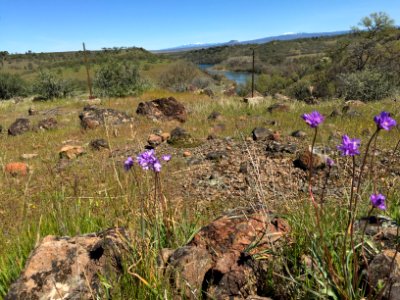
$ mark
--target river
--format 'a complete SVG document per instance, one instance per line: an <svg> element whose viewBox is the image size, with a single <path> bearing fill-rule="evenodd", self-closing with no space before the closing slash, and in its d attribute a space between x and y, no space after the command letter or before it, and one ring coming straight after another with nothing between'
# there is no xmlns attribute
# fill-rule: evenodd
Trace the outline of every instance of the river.
<svg viewBox="0 0 400 300"><path fill-rule="evenodd" d="M228 79L234 81L239 85L245 85L248 80L251 80L251 73L245 72L237 72L222 70L217 70L213 69L214 64L199 64L198 67L203 70L212 75L217 74L223 75L224 76Z"/></svg>

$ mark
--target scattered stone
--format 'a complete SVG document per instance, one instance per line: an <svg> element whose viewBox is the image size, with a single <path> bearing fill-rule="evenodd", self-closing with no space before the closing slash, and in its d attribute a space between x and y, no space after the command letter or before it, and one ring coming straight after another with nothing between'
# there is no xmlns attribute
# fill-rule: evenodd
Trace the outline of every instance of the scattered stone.
<svg viewBox="0 0 400 300"><path fill-rule="evenodd" d="M221 113L214 111L208 116L208 118L206 119L214 121L216 120L217 121L221 121L223 119Z"/></svg>
<svg viewBox="0 0 400 300"><path fill-rule="evenodd" d="M107 141L104 139L95 139L90 142L90 145L91 149L99 151L100 150L105 149L109 149L109 145Z"/></svg>
<svg viewBox="0 0 400 300"><path fill-rule="evenodd" d="M225 157L227 157L227 155L226 151L215 151L211 152L206 155L206 159L211 160L219 160Z"/></svg>
<svg viewBox="0 0 400 300"><path fill-rule="evenodd" d="M152 119L159 120L177 120L184 123L187 119L187 112L185 106L172 97L168 97L170 98L166 98L156 99L151 101L139 103L136 112L137 114L144 115Z"/></svg>
<svg viewBox="0 0 400 300"><path fill-rule="evenodd" d="M249 105L250 106L254 106L260 104L264 101L264 97L260 96L256 96L254 97L247 97L243 98L243 102Z"/></svg>
<svg viewBox="0 0 400 300"><path fill-rule="evenodd" d="M307 137L307 133L303 131L299 130L297 130L293 132L292 131L291 136L301 139L305 139L303 138Z"/></svg>
<svg viewBox="0 0 400 300"><path fill-rule="evenodd" d="M253 129L252 134L253 140L256 141L264 140L268 139L272 132L271 130L263 127L257 127Z"/></svg>
<svg viewBox="0 0 400 300"><path fill-rule="evenodd" d="M40 121L39 120L38 127L39 129L44 130L52 130L57 128L57 121L53 118L52 117L50 118L44 119Z"/></svg>
<svg viewBox="0 0 400 300"><path fill-rule="evenodd" d="M81 126L85 129L93 129L101 125L105 122L110 123L114 125L117 125L133 121L132 118L125 113L112 109L99 108L95 106L85 106L83 112L79 116L81 122Z"/></svg>
<svg viewBox="0 0 400 300"><path fill-rule="evenodd" d="M288 153L293 154L296 152L297 148L296 144L292 143L288 143L284 144L276 141L272 141L267 145L266 150L267 152L272 153Z"/></svg>
<svg viewBox="0 0 400 300"><path fill-rule="evenodd" d="M37 153L33 153L31 154L23 154L22 153L21 158L25 160L30 160L39 156L38 155Z"/></svg>
<svg viewBox="0 0 400 300"><path fill-rule="evenodd" d="M18 176L18 175L22 176L26 176L28 173L28 165L24 163L20 162L10 162L12 163L8 163L5 167L5 172L13 176Z"/></svg>
<svg viewBox="0 0 400 300"><path fill-rule="evenodd" d="M190 151L184 151L183 154L184 157L190 157L192 155Z"/></svg>
<svg viewBox="0 0 400 300"><path fill-rule="evenodd" d="M163 142L167 141L169 140L171 136L170 133L166 132L164 132L160 134L161 137Z"/></svg>
<svg viewBox="0 0 400 300"><path fill-rule="evenodd" d="M181 148L189 148L198 146L200 143L199 141L195 139L181 127L176 127L176 128L172 130L170 134L170 138L167 142L174 147Z"/></svg>
<svg viewBox="0 0 400 300"><path fill-rule="evenodd" d="M147 143L154 148L158 146L163 142L163 138L159 135L155 134L151 134L148 136Z"/></svg>
<svg viewBox="0 0 400 300"><path fill-rule="evenodd" d="M209 88L204 88L206 89L202 89L200 92L200 95L207 95L209 97L214 97L214 92Z"/></svg>
<svg viewBox="0 0 400 300"><path fill-rule="evenodd" d="M281 103L277 103L268 107L267 110L269 113L280 112L286 112L290 111L290 106L286 104Z"/></svg>
<svg viewBox="0 0 400 300"><path fill-rule="evenodd" d="M374 257L369 265L369 268L367 273L369 277L369 283L371 284L371 288L375 288L381 285L385 286L385 290L381 294L383 297L383 299L392 300L400 300L400 255L397 254L395 250L388 249L379 254ZM385 283L389 283L385 285Z"/></svg>
<svg viewBox="0 0 400 300"><path fill-rule="evenodd" d="M22 134L31 130L31 125L29 119L23 118L17 118L15 122L11 124L8 130L8 134L14 136L16 136Z"/></svg>
<svg viewBox="0 0 400 300"><path fill-rule="evenodd" d="M166 259L167 265L163 269L165 274L170 280L176 299L192 299L194 295L209 299L242 299L250 296L263 295L265 291L265 282L269 264L274 260L273 254L266 254L271 249L277 250L283 243L286 235L289 231L289 227L286 221L270 213L266 213L263 209L257 210L249 209L247 210L236 210L222 216L200 230L187 245L177 249ZM259 253L264 253L264 259L258 260L253 257ZM202 295L198 294L200 290Z"/></svg>
<svg viewBox="0 0 400 300"><path fill-rule="evenodd" d="M28 115L31 116L38 114L38 113L35 109L31 108L29 108L28 111Z"/></svg>
<svg viewBox="0 0 400 300"><path fill-rule="evenodd" d="M101 283L105 280L117 279L122 273L123 268L122 262L128 252L126 243L127 237L123 229L118 228L96 233L73 237L46 236L31 254L20 277L10 288L5 300L50 299L105 299L109 296Z"/></svg>
<svg viewBox="0 0 400 300"><path fill-rule="evenodd" d="M311 163L311 151L309 150L303 150L299 155L293 162L294 166L304 170L309 170ZM316 152L314 150L314 152L312 156L312 161L313 169L315 170L324 168L326 164L326 160L327 156Z"/></svg>
<svg viewBox="0 0 400 300"><path fill-rule="evenodd" d="M59 152L60 159L74 159L79 156L83 155L85 152L82 146L81 146L65 145L67 146L63 146Z"/></svg>

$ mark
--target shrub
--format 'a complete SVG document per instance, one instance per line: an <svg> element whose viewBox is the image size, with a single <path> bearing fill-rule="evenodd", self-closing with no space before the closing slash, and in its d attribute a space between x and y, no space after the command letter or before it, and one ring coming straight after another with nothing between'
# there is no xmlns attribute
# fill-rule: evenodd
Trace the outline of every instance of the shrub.
<svg viewBox="0 0 400 300"><path fill-rule="evenodd" d="M192 63L184 61L179 61L170 66L170 68L161 75L159 83L162 87L170 89L179 92L187 90L188 85L191 84L194 79L199 73L198 68Z"/></svg>
<svg viewBox="0 0 400 300"><path fill-rule="evenodd" d="M364 101L378 100L386 97L391 94L391 86L388 79L382 74L376 71L368 70L363 70L363 71L351 73L342 74L338 75L338 88L339 96L344 97L346 100L351 99L358 99Z"/></svg>
<svg viewBox="0 0 400 300"><path fill-rule="evenodd" d="M33 91L45 100L50 100L56 98L61 98L66 97L72 93L73 89L72 84L68 81L64 80L60 78L54 74L48 71L40 71L40 72L34 84Z"/></svg>
<svg viewBox="0 0 400 300"><path fill-rule="evenodd" d="M93 84L95 94L100 97L119 97L131 95L137 95L143 92L149 85L141 77L137 66L129 63L122 63L110 60L106 62L97 69L96 72Z"/></svg>
<svg viewBox="0 0 400 300"><path fill-rule="evenodd" d="M192 81L192 85L200 89L204 89L208 87L212 84L212 79L208 77L204 76L196 76Z"/></svg>
<svg viewBox="0 0 400 300"><path fill-rule="evenodd" d="M300 80L292 84L289 88L289 94L296 99L299 100L305 101L310 99L313 95L312 94L311 85L309 81L307 80Z"/></svg>
<svg viewBox="0 0 400 300"><path fill-rule="evenodd" d="M25 94L26 90L24 81L17 75L14 75L6 73L0 73L0 99L5 99L3 100L9 99L16 96L22 96Z"/></svg>

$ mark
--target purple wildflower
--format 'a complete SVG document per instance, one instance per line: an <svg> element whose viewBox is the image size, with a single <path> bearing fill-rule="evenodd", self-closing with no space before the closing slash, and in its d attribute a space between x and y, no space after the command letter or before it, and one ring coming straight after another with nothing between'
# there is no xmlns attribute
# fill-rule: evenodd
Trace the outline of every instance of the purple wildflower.
<svg viewBox="0 0 400 300"><path fill-rule="evenodd" d="M167 161L169 161L170 160L172 156L168 154L166 155L162 155L161 159L162 157L162 160Z"/></svg>
<svg viewBox="0 0 400 300"><path fill-rule="evenodd" d="M338 146L337 145L337 149L341 151L343 157L344 156L352 156L359 155L360 153L359 149L360 145L360 139L350 139L349 136L345 135L343 135L342 138L342 144Z"/></svg>
<svg viewBox="0 0 400 300"><path fill-rule="evenodd" d="M303 114L302 117L305 121L311 128L315 128L324 121L325 117L322 115L317 111L314 111L309 114Z"/></svg>
<svg viewBox="0 0 400 300"><path fill-rule="evenodd" d="M124 163L124 167L126 171L128 171L133 167L134 161L132 158L133 157L128 157L125 161Z"/></svg>
<svg viewBox="0 0 400 300"><path fill-rule="evenodd" d="M390 117L390 113L383 111L380 114L374 117L374 120L378 127L378 129L383 129L389 131L392 127L396 126L396 121L392 118Z"/></svg>
<svg viewBox="0 0 400 300"><path fill-rule="evenodd" d="M152 149L139 154L137 157L138 164L142 167L143 170L152 170L156 172L160 172L161 168L161 164L156 156L155 157L154 149Z"/></svg>
<svg viewBox="0 0 400 300"><path fill-rule="evenodd" d="M386 210L385 200L385 196L381 194L372 194L370 197L371 202L372 206L381 210Z"/></svg>
<svg viewBox="0 0 400 300"><path fill-rule="evenodd" d="M335 163L334 160L328 157L326 160L326 165L327 163L328 167L330 167L334 166Z"/></svg>

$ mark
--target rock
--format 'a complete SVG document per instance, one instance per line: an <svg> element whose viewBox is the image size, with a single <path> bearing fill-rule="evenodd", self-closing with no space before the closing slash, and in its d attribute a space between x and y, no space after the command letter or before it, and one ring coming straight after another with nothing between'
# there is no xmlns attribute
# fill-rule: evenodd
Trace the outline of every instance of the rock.
<svg viewBox="0 0 400 300"><path fill-rule="evenodd" d="M256 141L264 140L268 139L272 132L271 130L263 127L257 127L253 129L252 134L253 140Z"/></svg>
<svg viewBox="0 0 400 300"><path fill-rule="evenodd" d="M29 108L28 111L28 115L31 116L38 114L38 113L35 109L31 108Z"/></svg>
<svg viewBox="0 0 400 300"><path fill-rule="evenodd" d="M52 117L50 118L44 119L40 121L39 120L38 127L39 129L46 130L52 130L57 128L57 121L53 118Z"/></svg>
<svg viewBox="0 0 400 300"><path fill-rule="evenodd" d="M263 102L264 101L264 97L260 96L257 96L253 97L247 97L243 98L243 102L248 104L250 106L254 106L259 104Z"/></svg>
<svg viewBox="0 0 400 300"><path fill-rule="evenodd" d="M382 294L383 299L392 300L400 300L400 255L397 254L395 250L389 250L385 250L379 254L374 257L369 265L369 269L367 273L369 276L369 281L373 289L388 282ZM396 255L395 259L392 258Z"/></svg>
<svg viewBox="0 0 400 300"><path fill-rule="evenodd" d="M309 168L311 161L311 151L309 150L303 150L299 155L293 162L294 166L304 170L309 170ZM326 163L327 156L322 154L320 154L314 151L312 158L312 161L313 169L320 169L325 167Z"/></svg>
<svg viewBox="0 0 400 300"><path fill-rule="evenodd" d="M221 121L223 119L221 113L214 111L208 116L208 118L206 119L214 121L216 120L217 121Z"/></svg>
<svg viewBox="0 0 400 300"><path fill-rule="evenodd" d="M107 141L104 139L95 139L90 142L90 145L91 149L99 151L100 150L105 149L109 149L109 145Z"/></svg>
<svg viewBox="0 0 400 300"><path fill-rule="evenodd" d="M183 154L184 157L190 157L192 155L190 151L184 151Z"/></svg>
<svg viewBox="0 0 400 300"><path fill-rule="evenodd" d="M38 154L37 153L33 153L31 154L22 154L21 157L22 159L27 160L28 160L38 157Z"/></svg>
<svg viewBox="0 0 400 300"><path fill-rule="evenodd" d="M124 112L118 111L113 109L99 108L95 106L86 106L83 111L79 116L81 122L81 126L85 129L93 129L101 125L105 122L115 125L131 122L132 118Z"/></svg>
<svg viewBox="0 0 400 300"><path fill-rule="evenodd" d="M206 155L206 159L209 160L219 160L225 157L227 157L227 155L226 151L212 151L214 152L210 152Z"/></svg>
<svg viewBox="0 0 400 300"><path fill-rule="evenodd" d="M160 134L161 137L163 142L167 141L169 140L171 136L170 133L166 132L164 132Z"/></svg>
<svg viewBox="0 0 400 300"><path fill-rule="evenodd" d="M286 104L281 103L277 103L268 107L267 110L269 113L278 112L286 112L290 111L290 106Z"/></svg>
<svg viewBox="0 0 400 300"><path fill-rule="evenodd" d="M48 299L107 299L106 292L101 282L117 278L122 274L122 262L128 248L126 244L127 237L123 229L110 229L103 232L73 237L66 237L46 236L32 252L19 279L11 285L5 300Z"/></svg>
<svg viewBox="0 0 400 300"><path fill-rule="evenodd" d="M177 120L184 123L187 119L187 114L185 106L172 97L168 97L170 98L166 98L156 99L151 101L139 103L136 112L137 114L144 115L152 119L161 120Z"/></svg>
<svg viewBox="0 0 400 300"><path fill-rule="evenodd" d="M12 163L8 163L5 167L5 172L13 176L18 176L18 175L22 176L26 176L28 173L28 165L24 163L20 162L10 162Z"/></svg>
<svg viewBox="0 0 400 300"><path fill-rule="evenodd" d="M200 230L188 244L174 251L168 259L165 269L165 274L170 280L176 299L195 299L199 296L204 299L242 299L249 296L264 295L265 283L267 272L267 266L273 259L273 254L266 254L271 249L277 250L283 243L285 235L290 231L287 222L271 213L267 213L262 209L256 210L250 209L248 210L236 210L222 216ZM253 257L259 253L264 253L265 258L259 261Z"/></svg>
<svg viewBox="0 0 400 300"><path fill-rule="evenodd" d="M303 138L307 137L307 133L303 131L299 130L297 130L293 132L292 131L291 136L301 139L305 139Z"/></svg>
<svg viewBox="0 0 400 300"><path fill-rule="evenodd" d="M163 142L163 138L159 135L155 134L150 134L147 140L147 143L154 148L158 146Z"/></svg>
<svg viewBox="0 0 400 300"><path fill-rule="evenodd" d="M23 118L17 118L15 122L11 124L8 130L8 134L14 136L16 136L22 134L31 130L31 127L29 119Z"/></svg>
<svg viewBox="0 0 400 300"><path fill-rule="evenodd" d="M67 146L63 146L59 152L60 159L64 159L65 158L70 159L74 159L79 156L85 153L84 149L80 146L66 145Z"/></svg>
<svg viewBox="0 0 400 300"><path fill-rule="evenodd" d="M273 97L275 99L279 101L287 101L291 99L289 97L279 93L275 93Z"/></svg>
<svg viewBox="0 0 400 300"><path fill-rule="evenodd" d="M168 140L168 144L172 145L173 147L182 148L189 148L198 146L200 143L199 141L195 139L181 127L177 127L171 131L170 135L170 139Z"/></svg>
<svg viewBox="0 0 400 300"><path fill-rule="evenodd" d="M266 151L272 153L288 153L293 154L296 152L297 148L296 144L292 143L286 143L286 144L275 141L271 141L266 147Z"/></svg>

